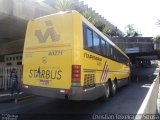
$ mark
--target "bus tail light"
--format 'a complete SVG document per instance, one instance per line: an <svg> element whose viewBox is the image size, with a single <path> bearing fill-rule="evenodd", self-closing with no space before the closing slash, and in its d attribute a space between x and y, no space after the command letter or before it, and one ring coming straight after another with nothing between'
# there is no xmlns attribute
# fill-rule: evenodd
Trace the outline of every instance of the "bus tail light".
<svg viewBox="0 0 160 120"><path fill-rule="evenodd" d="M72 65L72 84L76 85L80 85L81 73L81 66L79 65Z"/></svg>

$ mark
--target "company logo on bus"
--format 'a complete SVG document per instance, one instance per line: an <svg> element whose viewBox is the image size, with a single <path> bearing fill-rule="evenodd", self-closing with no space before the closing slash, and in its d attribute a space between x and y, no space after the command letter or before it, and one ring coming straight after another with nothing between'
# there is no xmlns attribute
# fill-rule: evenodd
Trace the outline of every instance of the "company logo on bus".
<svg viewBox="0 0 160 120"><path fill-rule="evenodd" d="M60 69L46 70L40 68L40 66L37 70L31 69L29 72L29 78L36 78L45 79L56 80L60 80L62 77L62 72Z"/></svg>
<svg viewBox="0 0 160 120"><path fill-rule="evenodd" d="M60 35L55 32L57 31L55 31L53 26L52 21L48 20L50 21L45 21L45 24L47 28L43 34L41 29L35 30L35 35L39 41L39 43L45 43L48 38L50 37L53 42L59 41L60 39Z"/></svg>
<svg viewBox="0 0 160 120"><path fill-rule="evenodd" d="M47 57L42 57L42 63L45 64L47 63Z"/></svg>
<svg viewBox="0 0 160 120"><path fill-rule="evenodd" d="M109 69L109 67L106 60L104 67L101 78L101 81L105 81L108 75Z"/></svg>

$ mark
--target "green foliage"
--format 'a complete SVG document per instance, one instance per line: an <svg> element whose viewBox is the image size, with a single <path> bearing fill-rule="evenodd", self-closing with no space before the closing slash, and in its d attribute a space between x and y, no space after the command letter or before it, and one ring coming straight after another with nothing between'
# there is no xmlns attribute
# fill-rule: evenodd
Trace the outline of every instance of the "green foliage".
<svg viewBox="0 0 160 120"><path fill-rule="evenodd" d="M86 11L81 14L88 20L90 20L92 17L90 13Z"/></svg>
<svg viewBox="0 0 160 120"><path fill-rule="evenodd" d="M56 4L52 6L58 11L62 11L71 10L73 7L73 1L71 0L56 0Z"/></svg>
<svg viewBox="0 0 160 120"><path fill-rule="evenodd" d="M110 34L110 31L109 27L105 26L102 31L104 34Z"/></svg>
<svg viewBox="0 0 160 120"><path fill-rule="evenodd" d="M89 12L86 11L81 14L96 27L98 28L96 29L98 29L105 34L109 34L109 30L110 31L108 27L104 26L106 25L104 24L97 18L91 15Z"/></svg>
<svg viewBox="0 0 160 120"><path fill-rule="evenodd" d="M93 25L97 27L101 25L102 23L100 20L94 17L92 17L91 22Z"/></svg>
<svg viewBox="0 0 160 120"><path fill-rule="evenodd" d="M134 25L133 24L129 24L125 27L125 31L127 35L128 36L133 36L135 32Z"/></svg>
<svg viewBox="0 0 160 120"><path fill-rule="evenodd" d="M102 23L100 20L90 14L90 13L86 11L82 13L82 15L96 27L99 27Z"/></svg>
<svg viewBox="0 0 160 120"><path fill-rule="evenodd" d="M125 31L127 35L127 36L132 37L142 36L139 31L136 30L134 24L129 24L125 27Z"/></svg>
<svg viewBox="0 0 160 120"><path fill-rule="evenodd" d="M153 37L153 41L156 41L154 42L159 41L160 41L160 35L156 35L158 36Z"/></svg>

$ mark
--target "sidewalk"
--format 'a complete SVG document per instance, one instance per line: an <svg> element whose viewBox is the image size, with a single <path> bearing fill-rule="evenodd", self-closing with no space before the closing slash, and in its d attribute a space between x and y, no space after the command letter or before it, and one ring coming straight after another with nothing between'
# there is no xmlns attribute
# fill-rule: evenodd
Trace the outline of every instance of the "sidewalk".
<svg viewBox="0 0 160 120"><path fill-rule="evenodd" d="M159 83L159 91L157 99L157 114L160 114L160 81ZM160 69L160 61L158 61L158 65ZM159 74L160 76L160 72L159 70Z"/></svg>
<svg viewBox="0 0 160 120"><path fill-rule="evenodd" d="M160 84L159 86L159 91L157 101L157 114L160 114Z"/></svg>
<svg viewBox="0 0 160 120"><path fill-rule="evenodd" d="M20 94L14 93L12 97L11 94L9 90L0 90L0 103L7 102L8 101L12 101L16 99L17 97L18 99L23 97L27 95L28 94L26 94L23 92L18 93Z"/></svg>

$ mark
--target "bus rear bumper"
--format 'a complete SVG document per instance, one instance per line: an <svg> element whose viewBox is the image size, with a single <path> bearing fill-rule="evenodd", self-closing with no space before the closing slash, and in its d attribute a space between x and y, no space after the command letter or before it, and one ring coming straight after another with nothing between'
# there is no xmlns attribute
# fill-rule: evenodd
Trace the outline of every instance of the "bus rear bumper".
<svg viewBox="0 0 160 120"><path fill-rule="evenodd" d="M67 94L64 89L59 89L51 88L41 87L33 86L23 85L22 90L27 93L35 95L50 97L55 98L61 99L76 100L95 100L100 97L104 95L105 94L104 92L105 88L103 87L105 87L102 83L101 85L97 85L94 87L85 89L82 87L71 87L71 88Z"/></svg>
<svg viewBox="0 0 160 120"><path fill-rule="evenodd" d="M104 91L105 89L103 85L98 85L96 86L91 88L87 88L85 89L82 87L72 87L73 92L72 90L71 92L73 93L68 96L70 98L68 99L77 100L95 100L101 97L105 94Z"/></svg>

